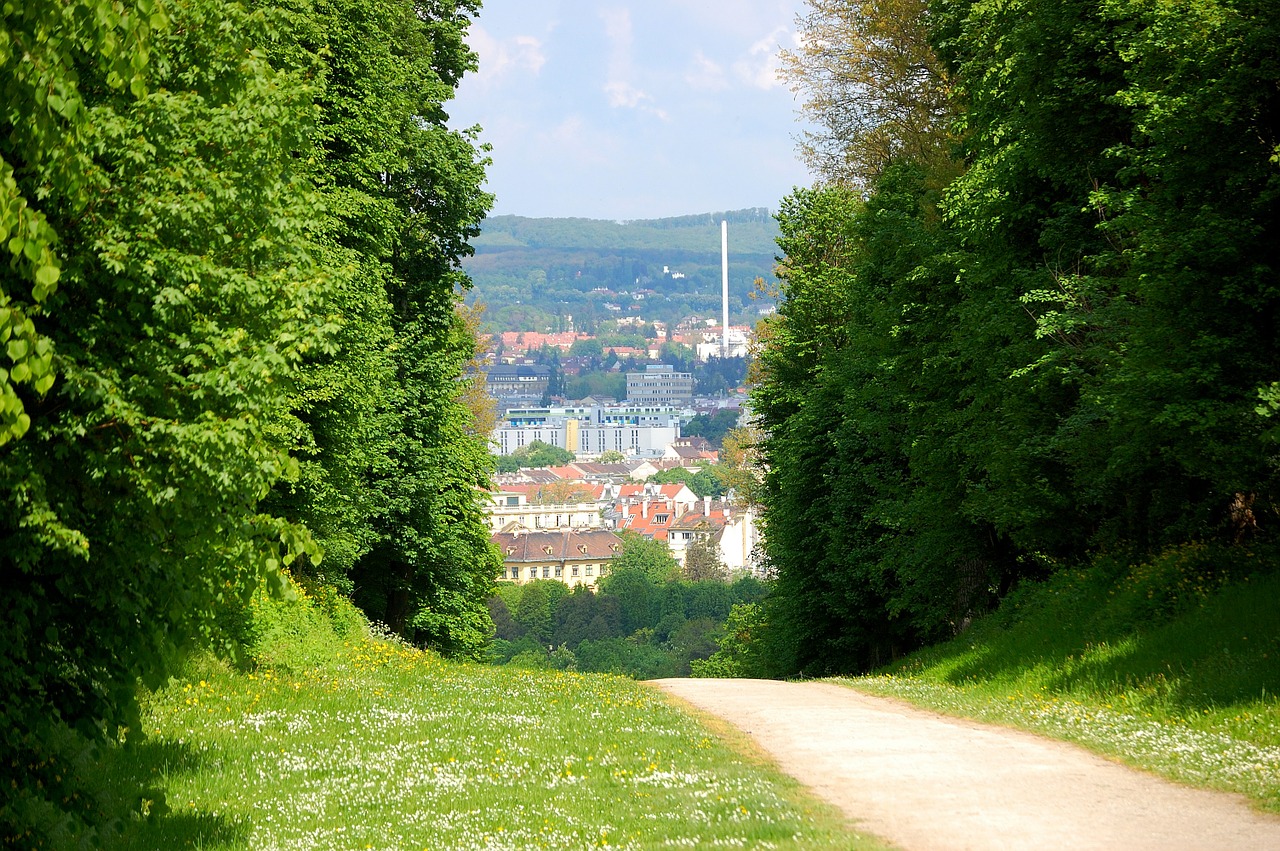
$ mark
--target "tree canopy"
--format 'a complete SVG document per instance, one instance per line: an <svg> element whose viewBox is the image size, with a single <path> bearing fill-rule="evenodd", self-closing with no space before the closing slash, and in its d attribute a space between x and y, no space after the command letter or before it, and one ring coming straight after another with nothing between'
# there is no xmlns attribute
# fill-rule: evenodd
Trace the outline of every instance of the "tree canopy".
<svg viewBox="0 0 1280 851"><path fill-rule="evenodd" d="M0 565L6 590L0 609L0 684L6 692L0 762L28 766L0 807L6 837L32 830L57 845L90 836L99 813L72 766L85 744L133 728L137 682L160 684L186 647L230 645L238 612L264 580L280 586L286 564L349 588L369 614L417 642L464 655L477 653L491 631L486 605L498 564L476 499L493 463L458 379L475 353L475 334L455 308L466 282L459 265L492 199L480 190L484 161L471 133L448 130L443 105L476 59L462 40L476 6L468 0L292 3L74 1L6 6L0 60L9 128L0 141L0 226L12 261L0 268L0 336L8 359L0 370Z"/></svg>
<svg viewBox="0 0 1280 851"><path fill-rule="evenodd" d="M528 444L520 447L498 460L498 472L512 472L524 468L537 468L563 465L573 462L576 457L574 453L540 440L534 440Z"/></svg>
<svg viewBox="0 0 1280 851"><path fill-rule="evenodd" d="M789 56L788 74L818 116L824 183L792 194L779 211L783 303L763 327L753 403L759 429L769 559L780 577L767 622L789 670L854 670L952 632L1020 580L1079 564L1098 551L1144 553L1206 539L1228 542L1275 534L1262 523L1243 531L1235 504L1275 507L1278 465L1266 400L1280 367L1277 339L1280 68L1275 61L1276 20L1258 0L1200 0L1174 8L1154 3L945 0L907 5L812 1L807 48ZM904 88L892 88L904 67L864 86L894 44L923 75Z"/></svg>

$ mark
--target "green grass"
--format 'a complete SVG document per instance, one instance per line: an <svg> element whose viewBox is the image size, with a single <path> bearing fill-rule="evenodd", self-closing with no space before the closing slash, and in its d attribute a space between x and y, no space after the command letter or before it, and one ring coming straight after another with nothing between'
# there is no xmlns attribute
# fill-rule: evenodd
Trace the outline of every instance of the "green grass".
<svg viewBox="0 0 1280 851"><path fill-rule="evenodd" d="M1274 555L1191 545L1170 550L1140 566L1102 560L1089 570L1059 575L1048 582L1025 589L953 641L917 653L873 676L839 680L867 691L900 698L939 711L1027 729L1074 742L1142 768L1189 784L1244 793L1263 809L1280 813L1280 608L1280 576L1274 570Z"/></svg>
<svg viewBox="0 0 1280 851"><path fill-rule="evenodd" d="M265 664L249 674L207 657L193 661L188 677L149 697L145 710L146 743L121 748L107 766L108 782L149 784L156 792L108 849L378 849L779 848L880 848L855 836L840 817L756 758L729 748L691 716L676 709L652 689L621 677L528 671L458 664L358 631L344 638L320 635L314 624L302 630L263 629L271 641L258 651ZM286 622L276 605L270 623Z"/></svg>

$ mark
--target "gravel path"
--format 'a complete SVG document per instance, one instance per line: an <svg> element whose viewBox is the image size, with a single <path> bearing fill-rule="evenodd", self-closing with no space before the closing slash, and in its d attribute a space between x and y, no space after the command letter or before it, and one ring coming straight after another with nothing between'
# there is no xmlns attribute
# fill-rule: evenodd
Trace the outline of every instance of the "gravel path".
<svg viewBox="0 0 1280 851"><path fill-rule="evenodd" d="M954 719L832 684L751 680L675 679L654 681L657 687L744 730L786 771L859 823L860 827L909 851L987 851L991 849L1104 849L1112 851L1280 851L1280 818L1251 810L1242 797L1187 788L1109 761L1072 745L990 725Z"/></svg>

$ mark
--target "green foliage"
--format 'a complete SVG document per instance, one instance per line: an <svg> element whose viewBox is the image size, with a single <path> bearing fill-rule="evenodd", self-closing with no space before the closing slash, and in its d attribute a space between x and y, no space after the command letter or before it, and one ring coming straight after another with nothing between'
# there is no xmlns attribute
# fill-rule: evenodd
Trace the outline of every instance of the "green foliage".
<svg viewBox="0 0 1280 851"><path fill-rule="evenodd" d="M574 453L540 440L535 440L524 446L519 447L509 454L498 459L498 472L514 472L520 469L559 466L571 463L576 459Z"/></svg>
<svg viewBox="0 0 1280 851"><path fill-rule="evenodd" d="M639 249L682 251L704 250L708 242L718 252L720 224L724 220L735 226L735 236L745 253L766 254L771 253L777 229L767 209L753 208L741 210L650 220L619 222L578 218L560 218L542 219L507 215L486 218L481 227L481 235L474 241L478 249L524 247Z"/></svg>
<svg viewBox="0 0 1280 851"><path fill-rule="evenodd" d="M616 673L634 677L689 676L692 665L713 655L723 622L735 605L761 602L768 593L768 584L747 575L731 583L720 580L688 581L681 579L656 580L635 566L602 578L599 592L584 584L571 590L558 580L539 580L519 585L502 582L488 604L497 630L486 655L490 662L532 668Z"/></svg>
<svg viewBox="0 0 1280 851"><path fill-rule="evenodd" d="M28 766L0 812L6 837L35 833L40 843L89 838L113 816L77 790L85 749L136 727L135 688L160 684L183 654L199 644L249 656L293 627L281 569L368 591L364 603L395 603L376 612L415 639L461 655L480 653L492 629L485 603L498 565L476 500L492 463L455 383L476 345L456 311L460 258L490 200L479 188L484 164L469 135L445 129L441 105L475 60L461 41L471 4L387 2L287 9L185 0L160 6L139 2L30 4L5 9L0 65L12 131L0 141L0 223L12 261L0 270L0 337L7 359L0 371L0 532L6 592L0 608L0 684L9 696L1 710L0 763Z"/></svg>
<svg viewBox="0 0 1280 851"><path fill-rule="evenodd" d="M690 543L686 550L685 562L681 569L683 578L693 582L727 580L728 572L721 560L716 546L706 540L698 539Z"/></svg>
<svg viewBox="0 0 1280 851"><path fill-rule="evenodd" d="M604 397L616 400L626 399L626 377L624 373L596 372L589 372L568 378L566 389L566 396L571 399L582 399L589 396L598 398Z"/></svg>
<svg viewBox="0 0 1280 851"><path fill-rule="evenodd" d="M740 411L736 409L724 408L711 415L697 414L682 429L682 436L688 437L701 436L717 447L721 446L726 435L739 425ZM695 391L700 394L713 395L717 392L740 386L746 375L745 359L730 359L738 362L727 380L721 372L705 372L701 384ZM721 359L711 359L707 366L721 363Z"/></svg>
<svg viewBox="0 0 1280 851"><path fill-rule="evenodd" d="M1278 471L1266 389L1279 373L1275 328L1280 171L1275 157L1277 117L1275 23L1256 2L1200 2L1176 10L1153 3L937 0L925 20L954 87L948 108L958 117L963 162L891 156L864 198L836 186L797 191L779 210L783 304L764 324L753 403L760 427L768 556L779 577L767 624L785 671L861 670L951 633L1023 580L1085 562L1100 549L1138 559L1195 541L1246 543L1271 536Z"/></svg>
<svg viewBox="0 0 1280 851"><path fill-rule="evenodd" d="M764 648L761 634L767 627L767 617L765 608L761 603L738 603L732 607L722 628L715 652L707 658L693 661L691 667L693 676L714 678L763 677L774 675L775 671Z"/></svg>
<svg viewBox="0 0 1280 851"><path fill-rule="evenodd" d="M21 192L45 194L45 214L64 248L57 291L45 292L41 336L50 340L61 379L47 398L27 401L33 429L0 457L5 577L1 680L6 692L0 762L33 766L3 816L7 831L23 832L23 819L49 802L66 817L67 828L91 835L99 815L72 795L46 799L77 773L62 745L71 729L91 741L115 737L119 726L136 727L134 692L139 680L156 685L191 644L226 642L219 613L247 602L265 576L279 586L281 568L301 553L320 558L305 530L257 510L256 503L275 481L296 474L296 464L268 440L261 425L279 409L299 359L325 343L325 328L310 315L324 284L307 254L307 233L319 216L314 198L294 170L294 151L306 150L311 114L308 88L300 77L276 70L249 47L268 38L270 23L235 6L189 2L170 7L174 28L152 34L149 86L133 85L128 96L111 87L115 66L77 63L82 96L73 152L52 144L48 159L30 158ZM58 184L57 174L68 167L78 172L73 184Z"/></svg>
<svg viewBox="0 0 1280 851"><path fill-rule="evenodd" d="M678 671L671 658L658 647L621 638L604 638L606 639L584 641L577 649L575 654L582 670L628 676L638 679L651 679L674 676Z"/></svg>
<svg viewBox="0 0 1280 851"><path fill-rule="evenodd" d="M477 344L455 307L465 280L458 267L492 198L479 190L484 163L469 134L447 129L442 108L463 73L474 68L475 57L461 40L473 9L466 0L423 7L398 0L369 3L343 2L288 12L289 36L273 47L282 60L317 73L317 140L323 147L312 174L324 199L327 217L317 232L318 253L333 272L325 316L336 330L332 346L307 360L289 411L276 422L277 437L302 461L299 480L273 493L270 507L313 528L330 553L329 563L311 571L355 592L366 613L407 638L453 654L476 655L493 629L485 604L498 563L485 531L476 489L488 482L492 461L457 380L474 356Z"/></svg>
<svg viewBox="0 0 1280 851"><path fill-rule="evenodd" d="M620 574L636 573L653 583L661 583L673 578L679 567L665 542L624 530L620 535L622 542L610 565L610 575L603 580L602 589L607 590Z"/></svg>
<svg viewBox="0 0 1280 851"><path fill-rule="evenodd" d="M716 396L736 390L745 383L748 371L747 357L712 357L694 365L695 393L702 396ZM701 435L718 447L727 432L738 425L738 411L725 408L708 417L698 414L689 425L693 430L683 432L687 436Z"/></svg>
<svg viewBox="0 0 1280 851"><path fill-rule="evenodd" d="M551 641L554 628L557 608L563 598L569 594L569 589L564 583L550 579L533 581L522 587L520 600L513 614L515 622L523 628L526 634L542 644L546 644Z"/></svg>
<svg viewBox="0 0 1280 851"><path fill-rule="evenodd" d="M717 475L718 470L715 464L700 469L696 472L691 472L690 468L678 467L660 471L649 478L648 481L662 484L673 483L684 484L699 497L711 497L718 498L724 495L725 491L721 478Z"/></svg>
<svg viewBox="0 0 1280 851"><path fill-rule="evenodd" d="M606 307L638 289L651 290L644 302L646 319L676 323L692 314L718 315L720 294L720 215L731 223L730 288L731 310L737 315L752 311L751 295L756 278L771 278L777 228L765 209L752 209L719 214L623 223L582 219L530 219L513 216L494 216L482 222L476 255L466 261L466 271L475 280L478 298L490 306L489 325L504 330L565 331L564 313L572 313L575 330L597 333L613 313ZM629 342L616 341L614 345L645 344L643 333ZM679 279L663 272L664 266L685 276Z"/></svg>
<svg viewBox="0 0 1280 851"><path fill-rule="evenodd" d="M37 329L37 323L52 308L47 299L55 292L63 270L57 247L59 236L49 218L60 204L80 212L92 198L93 146L90 111L97 88L127 90L140 97L145 94L154 30L163 31L168 22L164 9L150 0L122 4L82 0L68 3L15 5L5 8L0 41L0 88L7 108L6 122L17 129L0 144L0 240L9 255L8 271L0 279L0 343L5 349L9 366L0 366L0 446L25 434L33 422L20 391L25 384L42 400L55 382L53 340ZM88 87L88 101L76 68L87 63L97 70Z"/></svg>

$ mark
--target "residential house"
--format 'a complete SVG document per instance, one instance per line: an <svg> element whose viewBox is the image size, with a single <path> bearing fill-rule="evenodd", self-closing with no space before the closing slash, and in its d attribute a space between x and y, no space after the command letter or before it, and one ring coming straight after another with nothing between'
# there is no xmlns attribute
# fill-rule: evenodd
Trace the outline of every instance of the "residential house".
<svg viewBox="0 0 1280 851"><path fill-rule="evenodd" d="M525 484L507 486L491 494L491 501L485 508L491 533L521 529L528 531L566 528L604 528L600 504L596 501L599 491L583 486L580 490L580 498L573 501L548 500L546 485ZM556 482L561 486L568 483Z"/></svg>
<svg viewBox="0 0 1280 851"><path fill-rule="evenodd" d="M701 466L717 463L720 453L704 438L699 436L678 438L665 447L662 460L675 462L682 466Z"/></svg>
<svg viewBox="0 0 1280 851"><path fill-rule="evenodd" d="M718 553L721 563L732 573L747 571L758 572L757 551L760 538L753 511L749 508L735 508L730 503L704 498L701 506L684 514L667 531L668 545L677 561L683 564L690 544L699 539L712 544Z"/></svg>
<svg viewBox="0 0 1280 851"><path fill-rule="evenodd" d="M621 539L611 531L600 529L563 529L555 531L515 531L494 533L491 539L503 555L503 572L499 578L520 584L536 579L554 579L573 587L580 585L595 586L599 579L608 573L609 564L621 544Z"/></svg>

